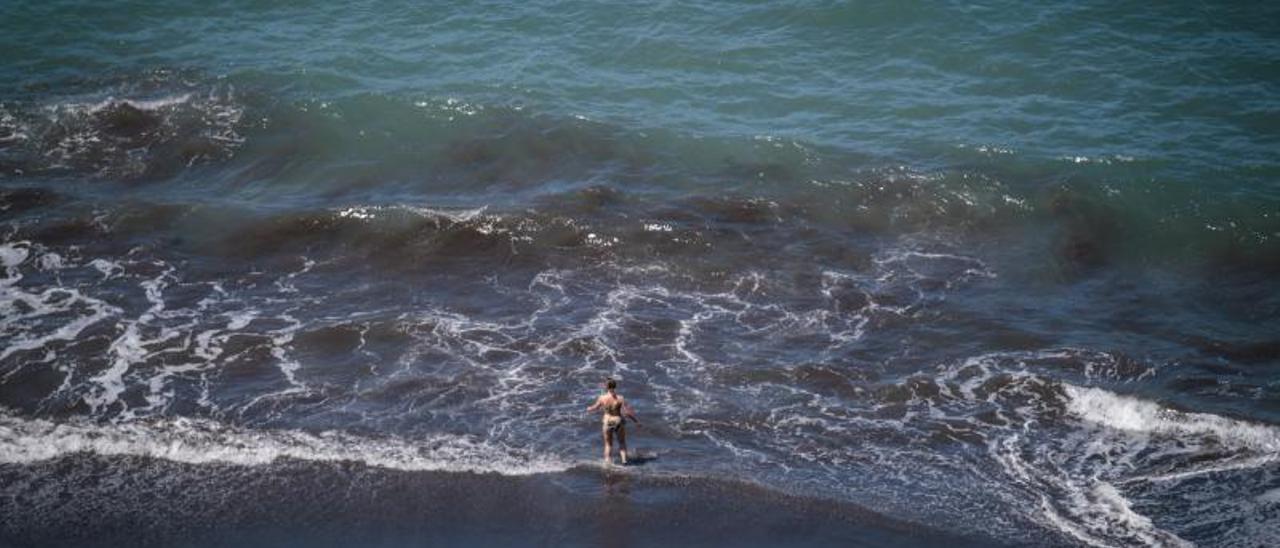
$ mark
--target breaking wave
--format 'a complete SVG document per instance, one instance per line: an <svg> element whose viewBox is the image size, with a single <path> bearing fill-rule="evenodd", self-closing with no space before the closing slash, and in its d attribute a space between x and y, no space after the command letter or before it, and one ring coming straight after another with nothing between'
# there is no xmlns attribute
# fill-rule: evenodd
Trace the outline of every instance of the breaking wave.
<svg viewBox="0 0 1280 548"><path fill-rule="evenodd" d="M33 102L0 104L0 174L12 176L69 174L124 181L169 177L192 165L228 159L244 142L244 107L233 86L225 84L185 84L162 78L113 89L98 97L74 97L52 102L38 103Z"/></svg>
<svg viewBox="0 0 1280 548"><path fill-rule="evenodd" d="M1280 452L1280 428L1231 419L1211 414L1182 412L1148 401L1116 394L1097 388L1086 388L1067 385L1063 387L1068 398L1067 410L1089 422L1105 426L1112 429L1143 434L1151 434L1181 439L1184 443L1189 439L1204 439L1211 440L1226 449L1243 449L1265 454Z"/></svg>

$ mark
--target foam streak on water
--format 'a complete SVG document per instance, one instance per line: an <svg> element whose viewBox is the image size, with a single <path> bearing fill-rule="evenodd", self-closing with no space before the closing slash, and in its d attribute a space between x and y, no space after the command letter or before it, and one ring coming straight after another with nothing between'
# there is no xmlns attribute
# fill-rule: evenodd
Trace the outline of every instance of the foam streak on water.
<svg viewBox="0 0 1280 548"><path fill-rule="evenodd" d="M440 435L418 440L364 438L339 432L261 431L232 428L212 421L191 419L158 420L102 425L76 421L66 422L21 419L7 412L0 412L0 463L11 464L33 463L83 452L104 456L149 457L190 464L220 463L247 466L261 466L283 459L329 462L355 462L370 466L397 470L489 473L520 475L560 472L569 469L567 465L547 456L533 455L469 437Z"/></svg>

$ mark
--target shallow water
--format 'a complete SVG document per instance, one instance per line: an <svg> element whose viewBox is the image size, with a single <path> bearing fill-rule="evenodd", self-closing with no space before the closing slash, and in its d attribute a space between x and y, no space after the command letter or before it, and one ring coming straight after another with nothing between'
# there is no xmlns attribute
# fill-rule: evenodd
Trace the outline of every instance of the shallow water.
<svg viewBox="0 0 1280 548"><path fill-rule="evenodd" d="M177 5L20 2L0 20L0 450L2 536L54 540L30 515L78 515L49 490L107 496L48 471L54 462L131 482L151 476L206 486L214 468L302 486L350 462L394 484L400 473L469 478L471 473L566 478L596 474L597 424L582 412L604 376L616 377L645 420L632 442L656 460L627 472L646 481L726 482L853 507L937 535L1014 545L1254 545L1280 534L1280 286L1279 31L1275 9L1113 3L1062 7L861 4L728 5L702 2L617 7L552 2L455 6L349 3ZM658 503L640 498L635 504L669 517ZM792 540L831 543L798 530Z"/></svg>

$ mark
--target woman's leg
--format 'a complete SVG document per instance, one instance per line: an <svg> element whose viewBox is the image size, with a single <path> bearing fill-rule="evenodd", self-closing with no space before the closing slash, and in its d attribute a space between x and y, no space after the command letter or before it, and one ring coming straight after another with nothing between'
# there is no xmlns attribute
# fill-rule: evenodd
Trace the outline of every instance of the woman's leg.
<svg viewBox="0 0 1280 548"><path fill-rule="evenodd" d="M625 425L621 425L617 428L617 432L619 443L621 462L623 464L627 464L627 451L625 429Z"/></svg>
<svg viewBox="0 0 1280 548"><path fill-rule="evenodd" d="M611 452L611 444L612 436L611 431L607 428L603 428L602 432L604 448L603 459L605 463L611 462L610 456Z"/></svg>

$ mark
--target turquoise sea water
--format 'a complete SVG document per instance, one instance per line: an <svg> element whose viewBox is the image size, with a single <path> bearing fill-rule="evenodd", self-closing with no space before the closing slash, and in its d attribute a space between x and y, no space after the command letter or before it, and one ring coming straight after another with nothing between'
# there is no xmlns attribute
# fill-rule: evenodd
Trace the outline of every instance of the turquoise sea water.
<svg viewBox="0 0 1280 548"><path fill-rule="evenodd" d="M769 490L856 505L891 519L1002 544L1257 545L1280 531L1280 55L1280 9L1248 4L828 2L745 3L89 2L7 2L0 11L0 339L0 473L44 478L49 461L80 453L154 457L199 469L206 460L250 468L282 458L351 459L373 468L560 475L597 454L594 426L579 411L605 375L617 376L654 426L640 436L660 458L643 473L749 483ZM23 517L56 508L24 479L8 487L6 534L37 544L57 536ZM141 473L133 462L115 472L127 479Z"/></svg>
<svg viewBox="0 0 1280 548"><path fill-rule="evenodd" d="M1276 22L1266 8L1185 4L1103 3L1048 7L1014 3L975 7L941 3L818 3L743 5L688 2L616 6L531 2L457 6L410 3L214 3L207 5L41 3L11 3L5 15L3 76L7 101L46 97L50 89L102 92L92 81L135 80L158 71L197 71L201 80L216 80L269 94L276 100L331 101L366 96L455 101L493 108L519 106L537 114L561 117L580 116L636 131L665 131L696 138L767 138L806 147L831 147L884 162L943 163L978 160L996 152L1044 162L1052 159L1127 162L1148 177L1264 187L1276 171Z"/></svg>

